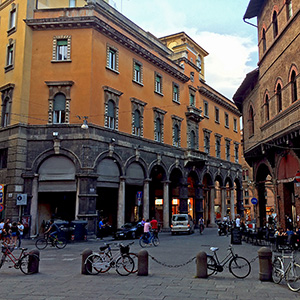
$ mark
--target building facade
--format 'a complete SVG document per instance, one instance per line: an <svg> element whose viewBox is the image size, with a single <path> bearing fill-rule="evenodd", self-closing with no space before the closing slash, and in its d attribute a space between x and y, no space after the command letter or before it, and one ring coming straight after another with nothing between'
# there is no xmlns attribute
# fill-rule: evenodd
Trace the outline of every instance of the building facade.
<svg viewBox="0 0 300 300"><path fill-rule="evenodd" d="M244 19L251 19L257 16L257 23L259 59L258 68L247 75L244 81L239 88L233 98L243 115L244 135L244 155L246 160L253 169L256 194L258 198L258 211L260 226L264 223L268 210L266 191L268 186L274 193L274 205L279 223L284 227L287 216L293 220L294 226L299 226L300 210L298 174L300 169L299 162L299 91L299 73L300 61L298 51L300 44L299 32L300 20L300 1L287 1L275 0L273 1L250 1Z"/></svg>
<svg viewBox="0 0 300 300"><path fill-rule="evenodd" d="M102 0L76 1L27 1L22 11L18 8L26 1L5 1L0 5L1 19L16 7L19 25L9 36L5 30L1 30L1 38L8 46L2 50L9 54L9 40L14 39L16 48L23 43L22 50L28 57L24 66L11 62L9 70L4 66L4 76L1 80L2 108L2 121L0 145L3 161L0 176L4 189L5 200L2 216L27 218L30 222L31 236L41 231L41 223L52 216L66 220L87 220L89 231L95 232L100 215L117 228L126 222L156 217L164 228L169 228L171 215L178 212L189 213L196 221L202 214L208 223L214 224L217 219L228 213L243 213L240 156L239 112L234 103L206 84L204 60L208 53L183 32L158 39L143 30ZM15 96L24 72L26 72L28 95ZM13 59L17 59L20 51L14 51ZM26 203L18 202L18 199L28 198ZM22 26L23 36L16 36ZM21 102L26 107L15 110ZM227 204L226 195L230 198Z"/></svg>

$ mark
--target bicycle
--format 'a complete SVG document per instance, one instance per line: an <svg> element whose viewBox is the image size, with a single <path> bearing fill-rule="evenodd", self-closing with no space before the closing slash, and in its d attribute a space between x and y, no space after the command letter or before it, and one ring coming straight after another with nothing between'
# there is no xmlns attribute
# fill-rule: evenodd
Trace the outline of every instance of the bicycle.
<svg viewBox="0 0 300 300"><path fill-rule="evenodd" d="M294 254L294 250L291 255L286 256L285 254L284 256L284 251L282 251L282 255L280 256L275 256L272 266L272 276L273 282L279 284L282 280L284 278L290 290L297 292L300 290L300 264L295 261ZM290 260L288 265L285 269L284 263L284 260L285 258L289 258Z"/></svg>
<svg viewBox="0 0 300 300"><path fill-rule="evenodd" d="M52 236L48 235L44 235L44 237L36 240L35 245L37 249L41 250L45 249L48 245L50 243L52 244L50 245L57 247L58 249L62 249L66 247L67 241L64 237L59 237L56 235Z"/></svg>
<svg viewBox="0 0 300 300"><path fill-rule="evenodd" d="M20 257L17 257L12 253L13 247L10 249L9 245L5 244L7 245L2 245L2 254L3 252L0 262L0 268L4 265L5 261L9 261L7 259L8 257L13 264L14 269L20 269L24 274L28 275L34 273L34 270L31 270L30 266L34 259L40 260L38 256L34 254L30 254L26 252L27 248L21 248L21 252L19 256Z"/></svg>
<svg viewBox="0 0 300 300"><path fill-rule="evenodd" d="M245 278L250 274L251 270L251 266L249 262L246 258L239 256L238 255L234 253L232 246L231 245L227 248L228 253L224 259L220 262L216 253L219 248L215 247L211 247L210 249L213 253L213 255L207 255L207 275L210 276L218 272L222 272L224 270L224 266L228 263L229 263L229 270L231 274L238 278Z"/></svg>
<svg viewBox="0 0 300 300"><path fill-rule="evenodd" d="M116 268L116 271L119 275L124 276L134 273L134 269L135 265L134 261L129 255L129 245L125 246L122 244L118 244L119 249L119 253L113 254L110 244L104 244L106 245L100 248L100 253L93 253L86 258L85 263L85 267L87 272L92 275L96 275L100 273L105 273L111 268Z"/></svg>
<svg viewBox="0 0 300 300"><path fill-rule="evenodd" d="M150 233L149 231L149 236L147 237L146 238L145 234L140 237L139 241L139 245L143 248L148 247L146 246L151 246L151 245L155 246L155 247L159 245L159 240L158 236L157 236L151 231Z"/></svg>

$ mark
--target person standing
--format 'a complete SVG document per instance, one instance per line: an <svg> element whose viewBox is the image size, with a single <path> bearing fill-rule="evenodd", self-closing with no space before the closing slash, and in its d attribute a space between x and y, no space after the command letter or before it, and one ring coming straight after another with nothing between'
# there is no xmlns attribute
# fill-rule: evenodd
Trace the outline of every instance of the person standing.
<svg viewBox="0 0 300 300"><path fill-rule="evenodd" d="M204 230L204 220L202 216L200 216L199 220L198 224L199 222L199 226L200 234L202 234Z"/></svg>
<svg viewBox="0 0 300 300"><path fill-rule="evenodd" d="M3 226L2 233L4 243L9 244L10 244L10 237L11 231L10 226L11 228L10 219L7 219Z"/></svg>
<svg viewBox="0 0 300 300"><path fill-rule="evenodd" d="M240 221L241 223L240 216L241 215L237 215L236 217L236 221L235 224L237 228L240 228L241 224Z"/></svg>
<svg viewBox="0 0 300 300"><path fill-rule="evenodd" d="M99 237L102 241L103 237L103 234L104 224L102 220L102 218L100 218L100 220L98 224L99 233Z"/></svg>
<svg viewBox="0 0 300 300"><path fill-rule="evenodd" d="M2 232L4 225L4 219L1 219L0 222L0 240L2 240Z"/></svg>
<svg viewBox="0 0 300 300"><path fill-rule="evenodd" d="M149 221L149 220L148 218L144 224L144 236L143 238L148 240L150 236L150 233L151 225Z"/></svg>
<svg viewBox="0 0 300 300"><path fill-rule="evenodd" d="M17 225L19 233L18 238L18 243L19 241L18 245L18 248L22 247L21 246L21 241L23 237L24 231L24 224L23 226L22 221L19 221Z"/></svg>
<svg viewBox="0 0 300 300"><path fill-rule="evenodd" d="M13 222L11 226L11 241L14 248L14 249L18 249L17 248L16 244L17 246L18 233L19 233L18 231L17 222Z"/></svg>

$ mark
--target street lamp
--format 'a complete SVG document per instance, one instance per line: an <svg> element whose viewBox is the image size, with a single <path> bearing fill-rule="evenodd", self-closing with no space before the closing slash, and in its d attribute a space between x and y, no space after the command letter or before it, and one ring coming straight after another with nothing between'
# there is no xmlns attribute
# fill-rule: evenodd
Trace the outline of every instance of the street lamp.
<svg viewBox="0 0 300 300"><path fill-rule="evenodd" d="M81 120L82 117L83 119L83 124L81 126L82 129L88 129L88 125L87 121L88 117L86 116L80 117L78 114L77 117Z"/></svg>

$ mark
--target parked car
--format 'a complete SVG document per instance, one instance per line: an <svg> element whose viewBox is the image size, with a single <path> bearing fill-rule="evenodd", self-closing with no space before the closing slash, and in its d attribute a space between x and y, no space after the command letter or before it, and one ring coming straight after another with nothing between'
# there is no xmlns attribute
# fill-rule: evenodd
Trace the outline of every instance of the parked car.
<svg viewBox="0 0 300 300"><path fill-rule="evenodd" d="M126 223L119 228L114 234L114 238L117 239L135 239L140 237L143 233L143 227L140 223L134 222L129 222L131 223Z"/></svg>
<svg viewBox="0 0 300 300"><path fill-rule="evenodd" d="M191 216L187 214L174 214L172 217L171 232L173 236L176 233L187 233L189 234L194 233L194 223Z"/></svg>

